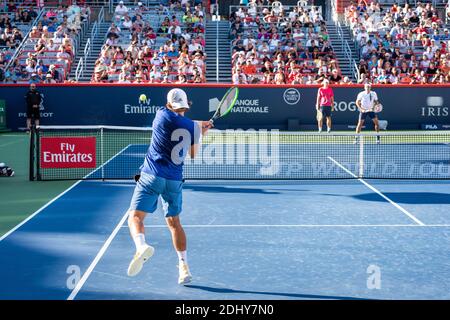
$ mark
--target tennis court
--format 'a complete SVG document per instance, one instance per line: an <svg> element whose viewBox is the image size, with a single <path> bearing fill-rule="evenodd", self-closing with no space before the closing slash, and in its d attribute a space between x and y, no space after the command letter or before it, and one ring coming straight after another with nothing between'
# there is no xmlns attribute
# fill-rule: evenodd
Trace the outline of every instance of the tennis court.
<svg viewBox="0 0 450 320"><path fill-rule="evenodd" d="M60 178L72 174L71 178L98 178L100 171L105 179L118 174L124 175L111 180L80 180L0 239L0 299L433 299L450 299L448 249L450 242L450 180L419 180L353 179L360 174L394 174L367 164L397 160L398 176L424 178L423 174L447 178L450 156L448 135L438 136L411 135L400 140L398 136L382 137L382 145L376 145L367 137L363 150L364 168L349 165L356 160L361 165L361 143L355 143L347 135L316 138L312 134L300 144L283 139L279 147L280 163L296 164L296 170L261 170L261 163L242 167L235 163L212 170L212 165L186 164L186 173L199 180L186 180L184 188L184 209L181 218L188 237L189 259L194 279L191 285L183 287L177 284L177 259L160 209L146 220L147 239L156 249L155 254L136 278L126 277L126 269L135 249L126 225L126 213L134 186L132 179L120 180L137 172L145 152L144 143L139 143L140 136L127 136L112 148L96 145L104 154L103 159L98 158L95 170L76 172L72 170L41 170L41 178ZM327 164L329 178L353 178L349 180L311 180L314 159ZM261 172L273 174L278 180L256 179ZM229 173L231 180L219 179ZM374 271L377 275L375 286L372 278ZM202 179L206 174L215 179Z"/></svg>

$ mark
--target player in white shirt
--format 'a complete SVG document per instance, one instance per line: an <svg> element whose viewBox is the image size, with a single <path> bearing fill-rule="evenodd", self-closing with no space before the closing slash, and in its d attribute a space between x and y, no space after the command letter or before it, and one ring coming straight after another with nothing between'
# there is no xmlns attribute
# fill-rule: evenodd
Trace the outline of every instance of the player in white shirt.
<svg viewBox="0 0 450 320"><path fill-rule="evenodd" d="M359 93L356 100L356 104L360 112L358 122L356 129L356 133L359 134L366 119L368 117L373 121L376 132L379 132L379 126L378 117L375 112L375 108L379 101L376 92L371 91L371 84L367 83L363 86L365 90ZM380 143L380 136L377 136L377 143ZM358 140L358 137L355 137L355 144Z"/></svg>

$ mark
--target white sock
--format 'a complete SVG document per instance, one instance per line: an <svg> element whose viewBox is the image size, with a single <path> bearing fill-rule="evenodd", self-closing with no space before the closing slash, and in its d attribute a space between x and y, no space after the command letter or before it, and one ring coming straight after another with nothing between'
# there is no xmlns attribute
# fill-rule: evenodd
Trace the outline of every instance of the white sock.
<svg viewBox="0 0 450 320"><path fill-rule="evenodd" d="M186 250L184 251L177 251L177 254L179 259L179 263L182 263L183 262L187 264L187 252Z"/></svg>
<svg viewBox="0 0 450 320"><path fill-rule="evenodd" d="M322 128L319 128L318 131L321 132L322 132Z"/></svg>
<svg viewBox="0 0 450 320"><path fill-rule="evenodd" d="M329 127L327 127L327 132L330 132L331 130L331 128Z"/></svg>
<svg viewBox="0 0 450 320"><path fill-rule="evenodd" d="M142 233L137 233L133 238L134 244L135 242L136 249L137 251L146 244L145 239L145 235Z"/></svg>

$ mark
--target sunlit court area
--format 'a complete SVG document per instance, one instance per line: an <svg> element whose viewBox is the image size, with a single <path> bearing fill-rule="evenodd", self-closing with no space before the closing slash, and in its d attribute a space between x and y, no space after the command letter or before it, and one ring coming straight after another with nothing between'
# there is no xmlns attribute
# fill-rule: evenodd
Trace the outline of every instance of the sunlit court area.
<svg viewBox="0 0 450 320"><path fill-rule="evenodd" d="M446 0L421 1L279 0L160 0L123 1L111 0L0 0L0 300L127 300L176 301L171 316L203 315L205 319L216 314L266 316L278 311L270 301L293 300L450 300L450 2ZM182 301L223 302L222 308L189 309ZM259 307L236 309L236 301Z"/></svg>

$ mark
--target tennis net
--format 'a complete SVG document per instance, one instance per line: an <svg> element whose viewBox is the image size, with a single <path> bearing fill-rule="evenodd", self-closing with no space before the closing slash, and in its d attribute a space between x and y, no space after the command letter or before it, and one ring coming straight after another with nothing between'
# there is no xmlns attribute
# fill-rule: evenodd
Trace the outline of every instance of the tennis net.
<svg viewBox="0 0 450 320"><path fill-rule="evenodd" d="M400 132L366 133L359 134L349 133L282 132L270 130L211 130L203 138L198 154L194 159L186 157L184 171L184 179L251 180L349 179L360 178L387 179L450 179L450 132L435 131L421 132ZM30 180L132 179L140 170L152 136L152 130L148 128L101 126L41 126L32 131L30 147ZM380 143L376 142L379 135Z"/></svg>

